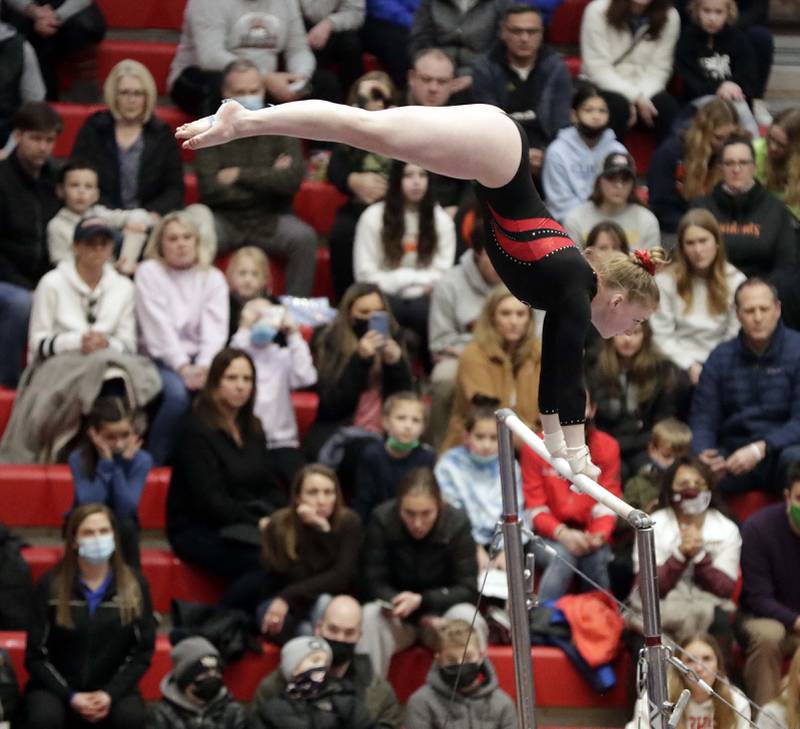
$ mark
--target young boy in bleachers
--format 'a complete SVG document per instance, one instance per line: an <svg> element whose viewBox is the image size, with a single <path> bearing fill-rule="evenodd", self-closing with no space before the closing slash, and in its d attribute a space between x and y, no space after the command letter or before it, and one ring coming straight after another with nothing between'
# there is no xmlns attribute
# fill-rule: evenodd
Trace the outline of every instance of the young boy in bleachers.
<svg viewBox="0 0 800 729"><path fill-rule="evenodd" d="M515 707L510 697L499 687L495 669L487 657L487 644L480 633L470 629L470 624L462 620L448 620L440 631L438 650L424 685L411 695L406 708L406 726L415 729L433 729L449 725L455 727L467 726L479 729L515 729L517 722Z"/></svg>
<svg viewBox="0 0 800 729"><path fill-rule="evenodd" d="M153 222L148 212L144 209L114 210L98 204L100 193L97 169L86 160L71 159L59 171L56 194L65 204L47 225L47 236L49 257L53 265L71 258L75 228L80 220L87 217L99 217L113 230L121 234L122 243L117 256L117 268L121 273L130 274L134 272L147 238L147 233Z"/></svg>
<svg viewBox="0 0 800 729"><path fill-rule="evenodd" d="M230 307L230 334L232 338L238 327L241 313L243 308L248 302L258 298L271 299L271 271L268 258L264 251L255 246L244 246L236 251L230 258L226 271L226 277L229 285Z"/></svg>
<svg viewBox="0 0 800 729"><path fill-rule="evenodd" d="M471 408L465 421L464 444L445 451L437 462L434 472L445 501L465 512L470 520L473 538L476 542L479 571L486 569L489 561L489 550L503 511L496 421L494 413L499 406L499 400L481 395L472 398ZM524 503L519 466L515 460L516 481L520 506ZM505 570L505 556L502 552L493 565L498 569Z"/></svg>
<svg viewBox="0 0 800 729"><path fill-rule="evenodd" d="M423 467L432 469L435 462L435 453L428 445L420 443L419 439L425 426L425 406L416 393L404 391L390 396L383 405L382 423L386 436L385 441L373 441L364 447L357 469L353 503L353 507L366 525L373 508L395 496L398 486L406 474L413 469Z"/></svg>

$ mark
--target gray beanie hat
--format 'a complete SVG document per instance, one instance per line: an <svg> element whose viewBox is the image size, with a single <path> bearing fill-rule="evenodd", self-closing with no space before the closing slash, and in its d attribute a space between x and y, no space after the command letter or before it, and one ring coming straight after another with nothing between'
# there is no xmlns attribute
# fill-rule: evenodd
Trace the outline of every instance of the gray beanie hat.
<svg viewBox="0 0 800 729"><path fill-rule="evenodd" d="M457 620L472 624L475 613L475 606L468 603L458 603L447 610L442 617L446 620ZM479 612L475 617L473 629L478 639L481 651L486 651L488 645L489 633L488 625L484 617Z"/></svg>
<svg viewBox="0 0 800 729"><path fill-rule="evenodd" d="M173 665L173 675L176 683L183 691L197 676L206 671L215 668L222 670L220 655L216 647L205 638L198 636L192 636L181 641L173 648L171 654Z"/></svg>
<svg viewBox="0 0 800 729"><path fill-rule="evenodd" d="M332 651L327 641L321 637L313 636L303 636L294 638L286 643L281 650L280 667L282 674L287 681L291 680L298 665L311 653L315 651L325 651L327 658L327 665L330 666L332 659Z"/></svg>

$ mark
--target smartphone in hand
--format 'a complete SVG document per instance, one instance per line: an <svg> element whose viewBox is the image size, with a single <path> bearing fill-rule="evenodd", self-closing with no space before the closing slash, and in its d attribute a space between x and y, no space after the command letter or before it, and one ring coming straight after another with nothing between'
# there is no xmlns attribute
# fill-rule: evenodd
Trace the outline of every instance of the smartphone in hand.
<svg viewBox="0 0 800 729"><path fill-rule="evenodd" d="M368 329L371 331L375 331L382 335L386 339L390 339L390 326L389 313L386 311L377 311L370 314Z"/></svg>

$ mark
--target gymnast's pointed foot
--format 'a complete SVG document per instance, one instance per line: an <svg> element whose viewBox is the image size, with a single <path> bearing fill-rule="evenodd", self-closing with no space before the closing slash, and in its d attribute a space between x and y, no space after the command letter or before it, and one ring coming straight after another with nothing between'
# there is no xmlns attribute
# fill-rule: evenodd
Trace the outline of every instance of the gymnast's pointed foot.
<svg viewBox="0 0 800 729"><path fill-rule="evenodd" d="M247 110L237 102L232 100L225 100L215 114L200 119L183 125L177 128L175 135L178 140L183 141L182 146L186 149L196 149L223 144L239 137L242 119L247 114Z"/></svg>

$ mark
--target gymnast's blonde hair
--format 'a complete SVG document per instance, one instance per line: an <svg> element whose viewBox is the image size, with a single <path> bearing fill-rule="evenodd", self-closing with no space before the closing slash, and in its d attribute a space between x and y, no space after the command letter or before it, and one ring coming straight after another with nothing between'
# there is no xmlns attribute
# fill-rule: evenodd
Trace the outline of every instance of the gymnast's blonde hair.
<svg viewBox="0 0 800 729"><path fill-rule="evenodd" d="M636 250L627 255L620 252L612 252L598 255L595 249L589 248L584 251L585 256L596 272L600 283L607 288L620 290L626 293L628 301L634 304L640 304L653 309L657 308L660 300L659 290L655 280L655 271L670 261L666 252L662 247L654 247L646 251ZM652 262L652 269L648 270L647 258Z"/></svg>

